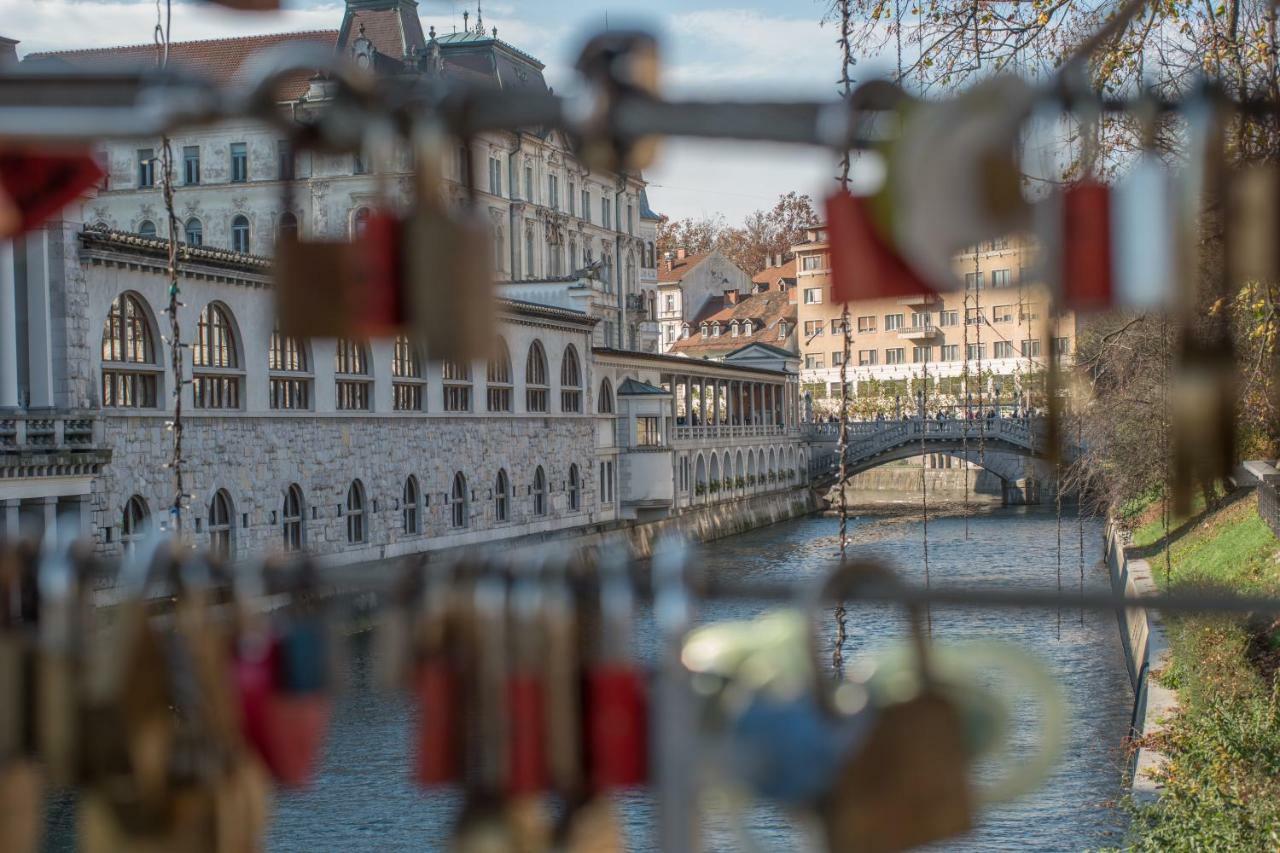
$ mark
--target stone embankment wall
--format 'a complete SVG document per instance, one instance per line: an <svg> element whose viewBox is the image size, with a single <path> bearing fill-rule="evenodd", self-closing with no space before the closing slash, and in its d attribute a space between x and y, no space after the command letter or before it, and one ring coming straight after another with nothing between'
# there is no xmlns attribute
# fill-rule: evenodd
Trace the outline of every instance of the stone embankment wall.
<svg viewBox="0 0 1280 853"><path fill-rule="evenodd" d="M1155 683L1151 676L1153 671L1160 671L1168 665L1170 654L1160 614L1143 608L1131 608L1117 612L1129 673L1135 695L1130 734L1134 739L1159 733L1176 707L1176 694L1170 689ZM1105 553L1113 594L1132 596L1152 595L1156 589L1150 565L1144 560L1127 558L1125 535L1114 522L1108 522L1105 534ZM1160 787L1152 777L1165 763L1166 757L1152 749L1142 746L1134 753L1130 767L1132 794L1138 802L1149 801L1159 796Z"/></svg>
<svg viewBox="0 0 1280 853"><path fill-rule="evenodd" d="M920 502L921 474L919 466L885 466L858 474L850 478L846 487L849 504L855 506ZM1002 499L1002 484L1000 478L986 470L955 468L925 468L925 486L929 501L958 502L965 500L966 489L965 480L967 474L969 499L975 502L993 502L999 504Z"/></svg>

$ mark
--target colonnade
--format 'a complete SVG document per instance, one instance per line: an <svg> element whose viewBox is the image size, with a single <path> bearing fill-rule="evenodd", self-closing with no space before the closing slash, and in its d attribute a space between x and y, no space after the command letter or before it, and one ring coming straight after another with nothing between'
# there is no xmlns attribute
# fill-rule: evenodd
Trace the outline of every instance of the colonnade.
<svg viewBox="0 0 1280 853"><path fill-rule="evenodd" d="M725 426L761 426L790 427L796 423L794 384L784 382L749 381L688 374L664 377L674 396L676 423L678 427Z"/></svg>

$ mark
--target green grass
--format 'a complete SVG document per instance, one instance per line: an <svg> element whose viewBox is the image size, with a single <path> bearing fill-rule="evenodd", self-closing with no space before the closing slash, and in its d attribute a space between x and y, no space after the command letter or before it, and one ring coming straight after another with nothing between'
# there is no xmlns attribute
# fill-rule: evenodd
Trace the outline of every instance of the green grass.
<svg viewBox="0 0 1280 853"><path fill-rule="evenodd" d="M1166 532L1160 513L1160 496L1157 494L1152 497L1130 502L1125 508L1130 514L1120 516L1130 521L1155 514L1153 518L1133 528L1131 545L1139 548L1151 545L1165 538ZM1182 526L1205 510L1205 500L1203 494L1197 492L1192 499L1192 507L1190 515L1183 517L1170 517L1170 528L1176 533Z"/></svg>
<svg viewBox="0 0 1280 853"><path fill-rule="evenodd" d="M1280 690L1274 672L1265 664L1266 650L1280 648L1280 625L1247 623L1193 616L1168 622L1172 664L1165 672L1156 674L1161 682L1177 690L1180 709L1157 745L1169 757L1161 800L1149 807L1131 806L1134 820L1131 837L1134 848L1148 850L1280 850ZM1280 543L1256 513L1254 498L1247 497L1199 520L1171 548L1172 570L1168 587L1213 586L1239 592L1280 593ZM1151 559L1157 581L1166 584L1161 552Z"/></svg>

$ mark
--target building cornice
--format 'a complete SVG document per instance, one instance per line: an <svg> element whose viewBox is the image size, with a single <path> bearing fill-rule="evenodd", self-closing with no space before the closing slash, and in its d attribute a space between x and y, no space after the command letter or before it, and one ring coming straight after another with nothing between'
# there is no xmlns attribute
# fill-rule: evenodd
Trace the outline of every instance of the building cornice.
<svg viewBox="0 0 1280 853"><path fill-rule="evenodd" d="M659 365L667 367L673 372L691 372L695 373L722 372L738 376L756 376L773 380L786 379L795 375L794 373L709 360L634 351L628 351L597 347L592 350L597 364L610 364L618 366L634 367Z"/></svg>

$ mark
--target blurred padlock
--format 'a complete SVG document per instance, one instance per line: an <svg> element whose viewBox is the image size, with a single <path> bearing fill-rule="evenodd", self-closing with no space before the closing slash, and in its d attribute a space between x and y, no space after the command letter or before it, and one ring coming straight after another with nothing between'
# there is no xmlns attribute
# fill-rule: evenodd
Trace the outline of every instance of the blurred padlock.
<svg viewBox="0 0 1280 853"><path fill-rule="evenodd" d="M413 630L414 660L412 664L417 712L413 773L418 784L428 787L455 783L461 779L464 730L461 718L463 683L451 645L465 638L461 636L461 616L458 612L461 602L450 585L451 581L438 575L426 583L425 599Z"/></svg>
<svg viewBox="0 0 1280 853"><path fill-rule="evenodd" d="M587 106L576 130L581 158L591 169L617 173L625 171L637 172L652 165L658 146L658 138L652 135L628 132L617 125L617 111L620 103L629 98L654 99L660 95L659 80L660 60L657 40L650 33L623 30L605 32L590 39L581 51L576 67L588 85Z"/></svg>
<svg viewBox="0 0 1280 853"><path fill-rule="evenodd" d="M1068 310L1084 312L1105 310L1112 307L1114 298L1110 191L1107 186L1091 179L1084 179L1067 188L1062 195L1061 295L1063 306Z"/></svg>
<svg viewBox="0 0 1280 853"><path fill-rule="evenodd" d="M1276 239L1280 231L1280 171L1270 164L1253 164L1231 173L1228 178L1226 217L1223 229L1229 281L1232 286L1238 286L1247 281L1274 281L1280 273L1280 242Z"/></svg>
<svg viewBox="0 0 1280 853"><path fill-rule="evenodd" d="M425 340L433 359L464 361L484 357L494 333L494 275L492 265L492 228L469 196L459 209L451 209L444 198L443 161L449 148L441 128L424 125L415 131L414 143L417 170L413 208L404 223L404 267L408 282L409 315L419 340ZM470 165L468 152L466 172L470 190Z"/></svg>
<svg viewBox="0 0 1280 853"><path fill-rule="evenodd" d="M101 181L104 173L92 156L86 153L51 153L44 151L13 149L0 152L0 239L12 237L38 227Z"/></svg>
<svg viewBox="0 0 1280 853"><path fill-rule="evenodd" d="M587 673L587 733L591 788L600 791L644 785L648 779L648 722L646 677L634 660L633 636L633 598L625 553L607 554L600 567L601 612L598 652Z"/></svg>
<svg viewBox="0 0 1280 853"><path fill-rule="evenodd" d="M1173 299L1176 277L1175 223L1173 189L1168 172L1158 155L1145 153L1138 157L1112 192L1111 243L1113 249L1115 300L1118 306L1138 310L1154 310L1168 307Z"/></svg>
<svg viewBox="0 0 1280 853"><path fill-rule="evenodd" d="M878 231L870 212L868 199L845 191L837 191L826 199L827 230L831 257L831 293L833 302L841 302L869 298L915 296L934 292Z"/></svg>
<svg viewBox="0 0 1280 853"><path fill-rule="evenodd" d="M367 132L366 153L372 163L378 200L353 237L359 259L359 311L355 326L359 337L390 337L400 333L408 321L407 299L405 273L404 216L397 199L393 197L392 184L397 138L387 123L378 122Z"/></svg>

